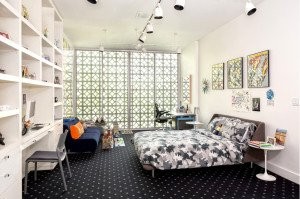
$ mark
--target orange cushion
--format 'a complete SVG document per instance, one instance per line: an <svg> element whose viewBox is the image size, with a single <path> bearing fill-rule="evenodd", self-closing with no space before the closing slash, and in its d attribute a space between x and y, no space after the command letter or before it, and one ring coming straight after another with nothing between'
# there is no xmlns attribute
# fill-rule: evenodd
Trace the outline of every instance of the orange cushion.
<svg viewBox="0 0 300 199"><path fill-rule="evenodd" d="M84 129L81 123L79 122L74 125L71 125L70 128L71 137L74 139L79 139L84 132Z"/></svg>

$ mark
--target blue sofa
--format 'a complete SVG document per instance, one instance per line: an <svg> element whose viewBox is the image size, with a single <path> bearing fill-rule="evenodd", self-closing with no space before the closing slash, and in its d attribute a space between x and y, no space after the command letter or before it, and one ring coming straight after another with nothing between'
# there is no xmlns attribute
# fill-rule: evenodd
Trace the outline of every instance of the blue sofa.
<svg viewBox="0 0 300 199"><path fill-rule="evenodd" d="M80 138L75 140L71 136L70 131L70 127L71 125L75 125L80 120L77 118L65 118L63 122L63 130L68 129L69 131L66 140L65 145L67 149L68 152L95 152L101 140L101 136L103 132L104 131L100 128L96 127L89 127L85 129L85 131Z"/></svg>

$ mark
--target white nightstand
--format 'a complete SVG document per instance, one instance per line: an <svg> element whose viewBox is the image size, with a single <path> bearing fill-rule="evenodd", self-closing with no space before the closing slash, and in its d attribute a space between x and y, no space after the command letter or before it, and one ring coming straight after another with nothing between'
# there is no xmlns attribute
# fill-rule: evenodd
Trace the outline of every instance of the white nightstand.
<svg viewBox="0 0 300 199"><path fill-rule="evenodd" d="M198 129L197 128L197 125L201 125L204 124L204 123L196 121L189 121L185 123L187 124L194 125L194 130Z"/></svg>
<svg viewBox="0 0 300 199"><path fill-rule="evenodd" d="M252 145L248 145L251 147L260 149L264 150L264 154L265 168L264 173L257 174L256 177L262 180L269 181L275 181L276 179L276 177L268 174L267 171L267 152L270 151L283 150L284 148L284 146L278 145L273 146L269 147L257 147Z"/></svg>

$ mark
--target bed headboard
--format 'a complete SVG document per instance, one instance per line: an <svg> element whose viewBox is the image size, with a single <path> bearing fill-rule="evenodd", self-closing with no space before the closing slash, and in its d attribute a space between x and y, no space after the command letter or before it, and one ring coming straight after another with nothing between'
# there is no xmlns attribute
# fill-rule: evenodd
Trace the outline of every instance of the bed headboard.
<svg viewBox="0 0 300 199"><path fill-rule="evenodd" d="M246 119L232 116L220 114L214 114L211 119L210 121L217 117L223 117L234 118L242 120L242 121L254 123L257 127L253 135L251 140L261 141L265 141L265 123L263 122ZM249 146L244 155L244 159L243 162L256 162L263 161L264 159L264 157L263 150L254 148Z"/></svg>

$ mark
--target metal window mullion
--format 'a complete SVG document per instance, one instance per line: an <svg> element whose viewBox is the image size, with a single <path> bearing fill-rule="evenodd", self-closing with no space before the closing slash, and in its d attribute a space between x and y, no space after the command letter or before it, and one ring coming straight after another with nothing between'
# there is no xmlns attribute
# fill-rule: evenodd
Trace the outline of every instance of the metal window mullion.
<svg viewBox="0 0 300 199"><path fill-rule="evenodd" d="M131 93L132 93L131 86L131 82L132 84L131 79L131 52L127 52L128 57L128 61L127 74L128 72L127 79L128 83L127 84L127 93L128 91L127 98L127 118L128 122L127 123L127 128L130 129L131 129L131 120L132 122L131 113L132 98Z"/></svg>

